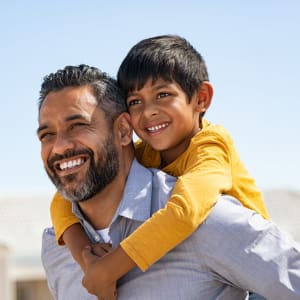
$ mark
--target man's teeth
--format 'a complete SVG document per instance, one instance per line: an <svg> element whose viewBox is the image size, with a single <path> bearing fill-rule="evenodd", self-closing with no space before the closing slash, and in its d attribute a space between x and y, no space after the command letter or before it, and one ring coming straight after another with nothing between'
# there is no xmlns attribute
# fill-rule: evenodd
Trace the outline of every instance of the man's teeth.
<svg viewBox="0 0 300 300"><path fill-rule="evenodd" d="M162 128L164 128L168 126L168 123L164 123L166 124L162 124L150 127L147 128L148 131L153 132L157 131Z"/></svg>
<svg viewBox="0 0 300 300"><path fill-rule="evenodd" d="M85 161L81 158L78 159L66 162L60 163L59 166L61 170L69 169L74 167L77 166L81 165L81 164Z"/></svg>

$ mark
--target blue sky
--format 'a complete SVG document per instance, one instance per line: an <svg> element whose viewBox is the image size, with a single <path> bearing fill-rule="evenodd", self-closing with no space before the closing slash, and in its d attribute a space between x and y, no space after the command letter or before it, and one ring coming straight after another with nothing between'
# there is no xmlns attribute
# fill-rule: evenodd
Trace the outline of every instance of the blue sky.
<svg viewBox="0 0 300 300"><path fill-rule="evenodd" d="M11 195L50 195L55 191L44 171L40 158L40 146L35 132L37 127L37 104L39 89L43 76L67 65L84 63L94 65L115 76L119 65L131 46L143 38L161 34L178 34L188 39L205 58L215 93L207 118L214 122L223 124L230 132L244 162L262 189L277 188L300 189L299 177L300 157L300 119L298 115L300 111L300 2L296 0L276 1L265 0L241 1L162 1L156 0L144 2L138 1L4 1L0 2L0 59L2 72L0 72L1 92L1 114L0 123L2 173L0 183L0 196Z"/></svg>

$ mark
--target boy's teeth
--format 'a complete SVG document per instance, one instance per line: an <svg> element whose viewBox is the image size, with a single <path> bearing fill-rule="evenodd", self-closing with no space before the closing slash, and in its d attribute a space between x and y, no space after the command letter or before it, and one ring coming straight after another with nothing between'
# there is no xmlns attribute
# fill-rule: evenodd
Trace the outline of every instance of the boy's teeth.
<svg viewBox="0 0 300 300"><path fill-rule="evenodd" d="M77 158L79 159L68 161L69 162L64 162L59 165L60 169L62 170L69 169L82 164L84 162L82 158Z"/></svg>
<svg viewBox="0 0 300 300"><path fill-rule="evenodd" d="M165 124L155 125L157 126L148 127L148 131L154 132L155 131L159 130L159 129L167 127L168 125L166 122Z"/></svg>

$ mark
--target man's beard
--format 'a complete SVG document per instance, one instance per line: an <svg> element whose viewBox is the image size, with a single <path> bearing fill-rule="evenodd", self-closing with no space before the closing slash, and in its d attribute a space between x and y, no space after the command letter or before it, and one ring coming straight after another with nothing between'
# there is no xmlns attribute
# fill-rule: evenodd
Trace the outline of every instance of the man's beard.
<svg viewBox="0 0 300 300"><path fill-rule="evenodd" d="M46 170L49 177L61 195L66 199L73 202L80 202L85 201L102 191L109 183L111 183L118 173L119 169L119 161L117 151L113 143L113 138L111 137L106 139L105 143L101 150L97 152L99 158L97 162L95 160L93 150L87 149L66 151L63 155L56 155L47 162L52 174L51 174ZM71 174L64 177L64 181L71 184L73 181L77 184L71 188L66 188L58 175L54 165L56 161L72 157L76 155L81 155L83 154L89 156L90 165L86 175L81 182L76 182L77 174Z"/></svg>

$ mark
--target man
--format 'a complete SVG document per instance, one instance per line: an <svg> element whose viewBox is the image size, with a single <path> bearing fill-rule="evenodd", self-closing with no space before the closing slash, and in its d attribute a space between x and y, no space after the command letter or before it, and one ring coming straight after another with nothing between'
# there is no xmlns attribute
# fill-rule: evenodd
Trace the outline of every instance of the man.
<svg viewBox="0 0 300 300"><path fill-rule="evenodd" d="M39 109L39 122L38 135L41 142L42 158L46 171L60 193L73 202L73 210L93 242L111 242L114 248L126 236L134 230L154 212L163 207L171 192L175 179L158 170L148 170L138 164L134 157L129 119L122 96L114 80L95 68L82 65L77 67L68 67L46 77L42 86ZM118 299L246 299L250 290L258 293L269 299L300 299L300 246L286 236L271 222L264 220L254 212L245 208L234 198L223 196L217 203L205 223L199 227L194 234L151 267L147 272L143 273L136 268L120 279L118 283ZM83 274L65 247L57 247L52 229L46 229L43 236L42 259L46 272L50 289L56 299L96 299L82 287L81 282ZM93 262L93 256L85 253L86 267L87 273Z"/></svg>

